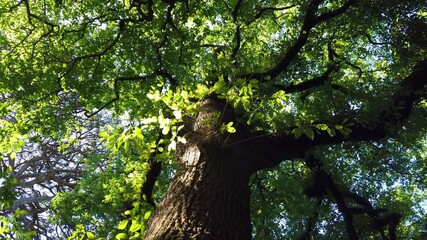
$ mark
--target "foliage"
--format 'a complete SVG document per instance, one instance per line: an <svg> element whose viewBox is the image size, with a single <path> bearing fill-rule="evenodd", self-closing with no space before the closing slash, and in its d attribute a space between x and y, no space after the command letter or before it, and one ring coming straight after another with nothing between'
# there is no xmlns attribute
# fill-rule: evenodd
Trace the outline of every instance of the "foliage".
<svg viewBox="0 0 427 240"><path fill-rule="evenodd" d="M0 146L1 154L0 191L0 233L27 238L34 236L92 239L99 238L134 239L143 235L153 207L141 190L153 163L162 163L162 172L155 184L152 198L157 202L163 197L176 170L175 154L178 146L186 144L186 127L200 111L200 102L212 95L227 102L237 116L236 121L225 122L219 127L222 134L234 135L242 125L269 136L292 135L295 139L317 141L322 136L350 138L358 126L386 125L387 137L364 142L345 142L308 149L307 154L320 158L324 169L340 187L367 198L375 207L401 213L403 225L398 228L398 235L416 239L425 231L427 182L423 176L427 175L426 110L425 85L417 95L422 101L415 101L410 117L403 121L389 113L394 94L402 86L401 81L413 71L413 66L424 60L427 53L426 1L414 0L265 1L252 0L214 1L103 1L75 1L55 0L23 1L0 1ZM345 228L343 217L332 199L308 198L302 189L314 181L312 169L300 159L286 159L276 168L258 172L251 179L254 239L281 239L285 236L294 239L310 227L315 239L341 239ZM381 237L377 232L367 231L359 234L367 239ZM365 218L355 218L355 225L364 227ZM52 225L63 231L56 235L47 225ZM29 217L33 223L32 228L23 230ZM219 119L208 119L212 124Z"/></svg>

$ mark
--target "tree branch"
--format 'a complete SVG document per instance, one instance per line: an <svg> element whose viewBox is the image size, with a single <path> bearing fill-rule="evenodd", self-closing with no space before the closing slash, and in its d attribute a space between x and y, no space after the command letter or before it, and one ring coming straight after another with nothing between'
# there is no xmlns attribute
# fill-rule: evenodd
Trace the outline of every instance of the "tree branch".
<svg viewBox="0 0 427 240"><path fill-rule="evenodd" d="M154 74L149 74L151 75L139 76L127 76L119 77L114 80L114 85L113 89L114 91L115 97L113 98L109 101L93 112L89 114L90 113L85 113L86 118L90 118L97 114L104 109L113 103L119 100L120 100L119 87L119 82L122 81L141 81L146 80L156 75Z"/></svg>
<svg viewBox="0 0 427 240"><path fill-rule="evenodd" d="M393 43L391 42L375 42L367 32L365 35L365 36L368 40L369 43L373 45L388 45Z"/></svg>
<svg viewBox="0 0 427 240"><path fill-rule="evenodd" d="M142 199L143 199L148 203L154 207L156 205L153 199L152 193L153 193L154 186L161 172L161 169L162 165L160 161L156 161L155 159L151 158L148 161L149 165L149 169L146 175L146 179L142 186L141 193Z"/></svg>
<svg viewBox="0 0 427 240"><path fill-rule="evenodd" d="M306 194L310 197L321 198L325 197L330 198L331 195L333 201L337 204L338 209L343 215L345 223L347 235L348 235L349 239L354 240L358 239L356 231L353 224L353 215L350 210L347 206L342 191L338 187L334 181L331 175L326 171L324 166L322 162L318 159L311 155L305 159L306 164L310 169L314 178L311 186L305 190Z"/></svg>
<svg viewBox="0 0 427 240"><path fill-rule="evenodd" d="M371 230L379 231L385 240L385 228L388 227L389 239L396 239L396 227L400 222L401 214L395 213L387 213L387 209L376 209L369 201L358 194L347 190L342 187L338 187L331 174L327 172L325 166L321 160L311 155L304 160L310 169L314 178L312 184L305 189L306 196L317 198L326 198L336 203L339 210L343 215L346 223L346 228L347 234L350 239L358 239L358 237L353 224L353 219L354 215L358 215L365 214L371 221ZM349 207L350 203L349 200L353 201L352 205L356 204L360 206L357 207Z"/></svg>
<svg viewBox="0 0 427 240"><path fill-rule="evenodd" d="M53 197L47 196L38 196L40 197L35 197L23 198L15 200L15 201L12 207L10 208L13 210L23 205L27 204L40 202L45 201L49 201L54 198Z"/></svg>
<svg viewBox="0 0 427 240"><path fill-rule="evenodd" d="M131 4L130 8L134 7L136 8L139 15L140 15L140 19L150 21L152 20L154 15L153 6L153 1L151 0L146 1L148 2L144 2L146 4L147 12L148 13L144 13L141 8L143 1L141 0L133 0L131 3Z"/></svg>
<svg viewBox="0 0 427 240"><path fill-rule="evenodd" d="M307 10L305 14L304 20L298 37L294 43L287 51L279 62L272 68L264 72L246 74L239 76L239 78L264 80L265 79L273 79L286 70L290 64L306 44L311 30L322 22L334 17L338 16L344 13L350 6L354 4L355 0L349 0L342 6L338 9L321 15L316 18L316 12L319 6L324 0L312 0L309 4Z"/></svg>
<svg viewBox="0 0 427 240"><path fill-rule="evenodd" d="M315 22L317 22L317 24L322 22L333 18L343 14L345 12L355 3L355 0L347 0L342 6L335 10L322 14L319 16L315 18Z"/></svg>
<svg viewBox="0 0 427 240"><path fill-rule="evenodd" d="M316 205L313 212L313 215L308 218L306 226L305 232L302 233L298 239L299 240L309 240L313 239L312 233L315 227L315 225L318 220L320 212L320 208L322 204L323 200L319 198L320 199L317 199Z"/></svg>
<svg viewBox="0 0 427 240"><path fill-rule="evenodd" d="M329 78L330 74L337 68L334 64L329 64L326 71L321 75L317 77L315 77L309 80L299 83L295 85L291 83L289 86L274 85L278 88L277 89L285 91L286 93L301 92L307 90L324 85L326 85L325 84Z"/></svg>
<svg viewBox="0 0 427 240"><path fill-rule="evenodd" d="M295 7L297 5L289 5L291 6L279 7L268 7L260 9L258 12L254 17L255 19L259 19L265 12L270 11L281 11Z"/></svg>
<svg viewBox="0 0 427 240"><path fill-rule="evenodd" d="M375 141L385 138L391 129L399 127L409 116L416 101L425 96L425 92L427 87L427 60L421 62L416 66L411 74L401 81L400 86L394 95L392 102L381 111L379 118L368 123L363 122L359 119L352 119L347 116L341 116L342 120L346 119L354 125L348 127L352 131L345 135L339 132L332 136L326 131L321 131L313 128L314 138L312 139L303 135L297 138L292 134L283 133L276 136L263 132L241 133L237 130L236 137L237 141L229 143L229 146L238 145L243 145L247 149L255 149L266 148L261 152L267 152L268 156L264 156L262 161L256 163L256 169L263 169L276 166L283 161L299 158L305 158L306 152L314 147L322 145L333 145L348 142Z"/></svg>
<svg viewBox="0 0 427 240"><path fill-rule="evenodd" d="M365 123L360 123L357 119L349 120L355 123L351 128L352 132L346 136L342 134L338 134L332 137L327 132L316 132L315 137L311 144L314 146L328 144L337 144L348 141L373 141L381 139L385 137L391 128L399 127L409 117L415 102L425 95L425 93L427 86L427 59L417 64L412 73L404 79L401 82L397 91L393 96L391 104L382 110L379 118L367 124ZM347 116L343 116L344 119Z"/></svg>

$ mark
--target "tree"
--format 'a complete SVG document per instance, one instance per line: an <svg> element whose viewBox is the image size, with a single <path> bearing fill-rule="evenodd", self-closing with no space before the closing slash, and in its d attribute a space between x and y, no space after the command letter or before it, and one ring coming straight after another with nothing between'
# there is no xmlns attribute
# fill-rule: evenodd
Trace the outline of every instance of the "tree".
<svg viewBox="0 0 427 240"><path fill-rule="evenodd" d="M14 196L8 204L0 210L3 221L12 222L15 228L13 232L5 232L12 235L20 231L25 235L29 233L37 239L50 238L58 238L64 234L57 234L57 232L67 231L67 226L55 226L50 223L48 217L51 210L50 202L57 194L70 191L75 187L76 183L81 177L83 166L85 166L84 159L91 152L96 151L98 155L102 155L102 150L98 140L98 132L94 123L86 120L82 125L86 127L80 131L74 133L75 139L64 139L60 142L54 140L56 139L37 134L35 134L28 138L15 133L11 133L11 137L6 140L17 150L4 154L1 163L2 172L13 172L13 178L11 179ZM13 116L6 123L15 122Z"/></svg>
<svg viewBox="0 0 427 240"><path fill-rule="evenodd" d="M87 152L80 180L71 192L58 194L52 204L57 225L68 225L74 231L69 238L100 237L159 239L318 239L358 239L371 238L396 239L399 235L420 239L424 231L426 182L423 176L427 173L426 152L427 27L425 2L421 0L259 1L255 0L215 1L134 0L116 1L34 1L24 0L1 2L1 108L2 116L13 116L14 122L2 117L2 158L14 161L23 145L34 135L68 142L84 129L84 122L108 121L99 132L95 145L102 143L104 148L81 149ZM2 182L14 183L9 173ZM21 144L10 144L11 135ZM11 208L10 197L2 207ZM12 175L19 179L18 170L12 170Z"/></svg>

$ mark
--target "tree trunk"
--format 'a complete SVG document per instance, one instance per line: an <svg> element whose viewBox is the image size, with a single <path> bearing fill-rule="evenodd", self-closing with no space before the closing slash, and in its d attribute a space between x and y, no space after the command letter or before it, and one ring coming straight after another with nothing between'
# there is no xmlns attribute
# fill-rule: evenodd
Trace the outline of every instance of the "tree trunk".
<svg viewBox="0 0 427 240"><path fill-rule="evenodd" d="M225 102L212 95L200 104L200 111L197 117L187 122L186 131L187 144L179 146L177 152L178 171L166 195L160 203L154 215L150 220L144 239L151 240L185 239L244 240L251 239L250 198L249 179L250 175L259 170L275 166L283 160L298 156L304 152L306 146L301 142L297 146L293 145L294 139L277 142L266 135L252 132L242 125L238 125L232 110ZM233 122L237 132L232 134L220 132L221 125ZM284 143L290 145L293 150L283 149Z"/></svg>
<svg viewBox="0 0 427 240"><path fill-rule="evenodd" d="M158 239L201 239L205 240L214 239L233 239L240 240L251 239L250 208L250 193L248 183L250 172L244 168L245 164L240 164L232 150L228 149L222 149L216 146L204 146L193 144L187 146L181 158L181 162L187 162L178 171L166 195L159 205L154 216L150 221L146 234L145 239L149 240Z"/></svg>
<svg viewBox="0 0 427 240"><path fill-rule="evenodd" d="M221 134L219 125L232 121L232 112L227 107L226 103L213 97L208 97L201 105L201 110L197 117L187 123L188 134L186 136L188 143L183 146L179 146L177 152L177 160L179 167L176 175L166 195L160 203L154 215L150 220L144 240L189 239L236 239L240 240L251 239L250 206L250 193L248 184L251 171L250 166L239 148L235 147L227 147L225 143L231 137L227 134Z"/></svg>

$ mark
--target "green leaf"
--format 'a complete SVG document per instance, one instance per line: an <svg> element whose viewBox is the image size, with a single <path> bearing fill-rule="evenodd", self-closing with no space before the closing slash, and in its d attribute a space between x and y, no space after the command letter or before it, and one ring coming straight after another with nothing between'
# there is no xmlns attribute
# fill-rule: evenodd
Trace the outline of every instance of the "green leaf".
<svg viewBox="0 0 427 240"><path fill-rule="evenodd" d="M104 131L102 131L99 133L99 137L102 139L108 139L109 135L108 132Z"/></svg>
<svg viewBox="0 0 427 240"><path fill-rule="evenodd" d="M144 214L144 218L145 220L149 219L152 213L152 211L148 211Z"/></svg>
<svg viewBox="0 0 427 240"><path fill-rule="evenodd" d="M302 127L298 127L296 128L292 131L296 139L298 139L302 134L304 129Z"/></svg>
<svg viewBox="0 0 427 240"><path fill-rule="evenodd" d="M343 129L338 129L338 130L342 135L347 136L352 132L352 130L348 128L341 128Z"/></svg>
<svg viewBox="0 0 427 240"><path fill-rule="evenodd" d="M327 131L330 136L333 137L336 135L336 131L332 128L328 128Z"/></svg>
<svg viewBox="0 0 427 240"><path fill-rule="evenodd" d="M200 99L205 97L209 92L209 88L202 84L197 84L197 89L195 90L195 94L199 99L200 97Z"/></svg>
<svg viewBox="0 0 427 240"><path fill-rule="evenodd" d="M218 81L214 84L213 89L217 94L222 94L226 92L227 90L226 85L227 85L225 81L224 82L224 77L222 76L220 76Z"/></svg>
<svg viewBox="0 0 427 240"><path fill-rule="evenodd" d="M327 124L316 124L316 128L320 130L325 131L329 128Z"/></svg>
<svg viewBox="0 0 427 240"><path fill-rule="evenodd" d="M118 240L124 240L128 239L128 237L126 233L121 233L117 234L115 238Z"/></svg>
<svg viewBox="0 0 427 240"><path fill-rule="evenodd" d="M242 95L247 95L248 91L248 87L247 86L243 86L239 91L239 94Z"/></svg>
<svg viewBox="0 0 427 240"><path fill-rule="evenodd" d="M124 220L123 220L119 223L118 228L120 230L122 230L126 228L129 221L130 220L126 219ZM130 212L128 209L129 213L130 215ZM127 215L126 212L125 214Z"/></svg>
<svg viewBox="0 0 427 240"><path fill-rule="evenodd" d="M312 128L310 127L308 127L304 129L304 132L306 136L312 140L314 140L314 132Z"/></svg>
<svg viewBox="0 0 427 240"><path fill-rule="evenodd" d="M135 232L141 229L142 225L142 224L136 221L132 221L131 227L130 227L129 231L131 232Z"/></svg>
<svg viewBox="0 0 427 240"><path fill-rule="evenodd" d="M249 81L249 85L250 84L253 86L258 86L259 81L256 79L250 79Z"/></svg>
<svg viewBox="0 0 427 240"><path fill-rule="evenodd" d="M273 96L278 98L278 100L288 101L287 100L289 99L289 95L288 95L282 90L277 91L276 94L275 92Z"/></svg>
<svg viewBox="0 0 427 240"><path fill-rule="evenodd" d="M140 237L141 234L138 232L139 233L136 233L129 238L130 240L134 240L139 239L137 240L141 239L141 235Z"/></svg>
<svg viewBox="0 0 427 240"><path fill-rule="evenodd" d="M349 134L353 132L352 129L345 127L342 129L344 130L349 133Z"/></svg>
<svg viewBox="0 0 427 240"><path fill-rule="evenodd" d="M167 135L168 134L170 130L170 126L168 125L164 126L164 128L162 129L162 133L163 135Z"/></svg>
<svg viewBox="0 0 427 240"><path fill-rule="evenodd" d="M141 128L137 127L136 126L134 132L136 137L142 140L144 139L144 138Z"/></svg>
<svg viewBox="0 0 427 240"><path fill-rule="evenodd" d="M86 235L88 239L95 239L95 235L91 232L86 232Z"/></svg>
<svg viewBox="0 0 427 240"><path fill-rule="evenodd" d="M221 132L235 133L236 131L236 130L233 126L233 122L229 122L228 124L223 123L221 127Z"/></svg>

